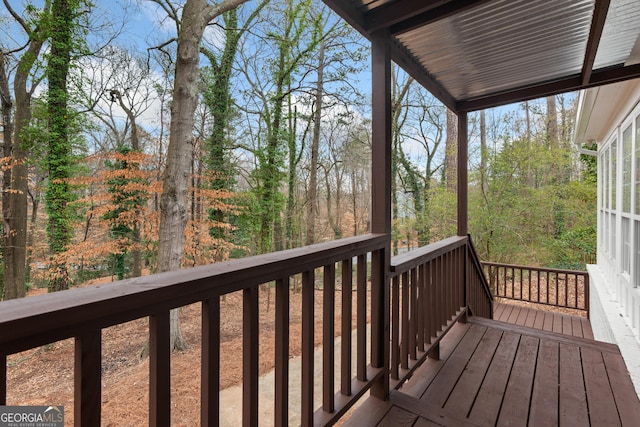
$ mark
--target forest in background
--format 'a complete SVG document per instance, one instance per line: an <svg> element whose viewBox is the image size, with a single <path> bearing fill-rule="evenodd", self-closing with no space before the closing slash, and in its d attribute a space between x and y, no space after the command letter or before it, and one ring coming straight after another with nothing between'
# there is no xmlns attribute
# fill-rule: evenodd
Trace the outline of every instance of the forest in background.
<svg viewBox="0 0 640 427"><path fill-rule="evenodd" d="M2 98L3 226L2 254L3 298L21 296L28 286L46 286L56 291L95 277L110 276L119 279L169 269L161 260L168 245L162 235L162 213L174 212L185 222L177 240L180 267L188 267L366 233L369 229L371 128L368 43L318 1L277 0L256 2L227 1L229 9L212 17L200 41L190 126L180 130L178 116L190 109L175 110L182 92L176 91L181 38L189 28L183 20L190 3L169 1L121 2L125 12L116 16L84 0L44 1L41 5L15 9L5 0L0 20L14 35L0 40L0 94ZM580 269L595 251L596 197L595 158L581 157L572 142L577 95L568 94L470 114L469 231L483 260ZM396 66L392 86L393 250L409 250L456 233L456 117ZM129 17L147 10L156 13L158 31L133 45L123 36L137 23ZM171 199L181 192L169 186L183 179L185 198L174 205ZM8 295L6 283L23 291ZM189 136L177 142L171 140L181 131ZM180 155L184 164L173 162Z"/></svg>

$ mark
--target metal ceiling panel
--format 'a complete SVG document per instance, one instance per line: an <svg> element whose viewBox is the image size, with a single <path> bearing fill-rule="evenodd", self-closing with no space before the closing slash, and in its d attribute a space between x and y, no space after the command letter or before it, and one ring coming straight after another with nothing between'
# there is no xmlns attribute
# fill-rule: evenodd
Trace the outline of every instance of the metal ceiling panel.
<svg viewBox="0 0 640 427"><path fill-rule="evenodd" d="M471 111L552 94L578 90L640 77L640 0L322 0L367 38L384 37L390 48L392 58L453 111Z"/></svg>
<svg viewBox="0 0 640 427"><path fill-rule="evenodd" d="M593 0L565 0L543 1L519 0L495 0L398 36L397 40L457 99L468 99L542 81L549 81L562 76L579 73L583 63L593 10Z"/></svg>
<svg viewBox="0 0 640 427"><path fill-rule="evenodd" d="M594 64L595 69L626 63L637 40L640 33L640 8L638 8L638 0L612 0L610 5L598 50Z"/></svg>

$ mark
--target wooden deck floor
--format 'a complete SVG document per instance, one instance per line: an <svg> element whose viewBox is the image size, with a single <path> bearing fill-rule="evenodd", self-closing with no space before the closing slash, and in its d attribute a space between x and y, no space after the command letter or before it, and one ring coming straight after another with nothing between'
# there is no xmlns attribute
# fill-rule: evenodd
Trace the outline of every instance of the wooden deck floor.
<svg viewBox="0 0 640 427"><path fill-rule="evenodd" d="M352 426L492 426L496 425L549 426L565 425L578 426L640 426L640 404L617 346L582 337L576 337L526 326L478 318L470 318L467 324L457 324L442 341L439 360L428 359L399 391L393 392L387 402L370 397L345 424ZM571 330L584 334L585 328L571 323Z"/></svg>
<svg viewBox="0 0 640 427"><path fill-rule="evenodd" d="M541 310L513 304L503 303L494 303L494 320L541 330L559 333L571 336L581 337L593 339L593 332L589 321L586 317L572 316L546 310Z"/></svg>

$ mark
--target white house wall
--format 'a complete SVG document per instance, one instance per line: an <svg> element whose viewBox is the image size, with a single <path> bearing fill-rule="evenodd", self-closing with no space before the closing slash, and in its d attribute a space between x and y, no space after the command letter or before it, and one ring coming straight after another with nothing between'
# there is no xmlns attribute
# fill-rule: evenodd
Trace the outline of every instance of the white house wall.
<svg viewBox="0 0 640 427"><path fill-rule="evenodd" d="M576 124L576 143L580 145L594 141L598 143L598 178L597 265L587 266L590 274L590 310L591 322L596 339L615 343L619 346L637 390L640 396L640 81L631 81L588 90L581 93Z"/></svg>

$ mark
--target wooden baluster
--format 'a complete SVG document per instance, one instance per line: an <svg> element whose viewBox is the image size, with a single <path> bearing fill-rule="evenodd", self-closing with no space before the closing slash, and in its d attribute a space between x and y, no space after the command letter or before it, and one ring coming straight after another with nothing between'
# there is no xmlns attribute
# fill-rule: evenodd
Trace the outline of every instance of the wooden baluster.
<svg viewBox="0 0 640 427"><path fill-rule="evenodd" d="M367 361L366 359L367 335L366 331L367 325L367 273L367 260L365 255L361 255L357 257L357 308L357 330L356 334L357 348L357 379L360 381L366 381L367 377L366 370Z"/></svg>
<svg viewBox="0 0 640 427"><path fill-rule="evenodd" d="M417 271L415 267L410 270L410 306L409 317L410 321L409 328L409 355L412 360L416 360L417 356L416 350L417 346L417 342L416 341L418 324L417 313Z"/></svg>
<svg viewBox="0 0 640 427"><path fill-rule="evenodd" d="M169 426L171 423L170 374L170 311L166 311L149 316L149 368L150 372L149 387L149 424L152 426Z"/></svg>
<svg viewBox="0 0 640 427"><path fill-rule="evenodd" d="M220 296L218 295L202 301L202 341L201 364L201 426L218 426L220 422L219 420L220 404L219 398L220 376Z"/></svg>
<svg viewBox="0 0 640 427"><path fill-rule="evenodd" d="M409 300L410 296L409 292L408 273L404 272L401 277L402 297L401 322L401 349L400 356L402 369L408 369L409 343L410 328L409 327Z"/></svg>
<svg viewBox="0 0 640 427"><path fill-rule="evenodd" d="M275 370L274 374L275 384L275 403L274 418L276 426L286 426L288 423L288 393L289 371L289 326L290 296L289 292L290 280L288 277L276 281L275 343Z"/></svg>
<svg viewBox="0 0 640 427"><path fill-rule="evenodd" d="M341 393L346 396L350 396L352 392L351 389L351 372L352 366L351 362L352 358L352 303L353 262L351 258L342 261L342 310L341 333Z"/></svg>
<svg viewBox="0 0 640 427"><path fill-rule="evenodd" d="M391 339L391 361L390 374L392 379L397 380L399 379L400 344L399 342L400 326L400 304L399 277L395 275L392 279L391 300L391 324L392 328Z"/></svg>
<svg viewBox="0 0 640 427"><path fill-rule="evenodd" d="M323 286L323 406L323 411L330 413L335 411L334 392L334 371L335 355L334 351L335 293L335 264L332 263L324 267Z"/></svg>
<svg viewBox="0 0 640 427"><path fill-rule="evenodd" d="M314 372L314 285L315 275L313 269L303 273L302 278L302 382L301 399L302 397L301 424L305 426L312 426L314 410L313 404Z"/></svg>
<svg viewBox="0 0 640 427"><path fill-rule="evenodd" d="M0 406L5 406L7 402L6 398L7 394L7 354L0 354Z"/></svg>
<svg viewBox="0 0 640 427"><path fill-rule="evenodd" d="M243 427L257 427L258 423L258 379L259 371L258 367L259 349L259 291L258 287L251 287L243 290L243 397L242 401L243 415Z"/></svg>

